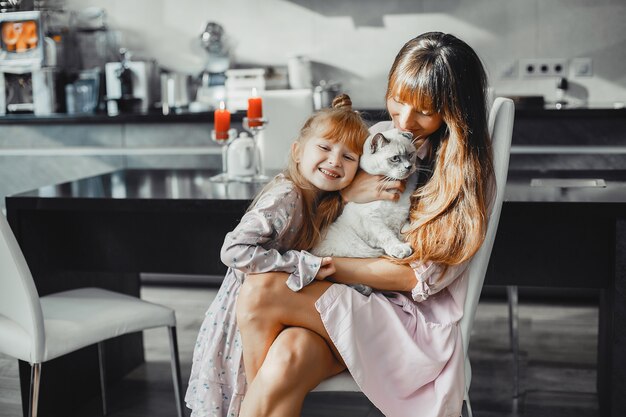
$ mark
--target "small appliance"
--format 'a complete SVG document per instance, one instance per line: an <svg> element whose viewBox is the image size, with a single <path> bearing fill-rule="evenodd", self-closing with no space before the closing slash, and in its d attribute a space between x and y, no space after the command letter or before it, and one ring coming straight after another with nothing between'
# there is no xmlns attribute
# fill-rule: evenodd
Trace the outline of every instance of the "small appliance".
<svg viewBox="0 0 626 417"><path fill-rule="evenodd" d="M107 113L112 116L121 113L147 113L156 101L156 97L160 97L160 86L157 75L157 67L155 61L131 61L131 54L123 47L120 51L121 58L120 62L110 62L105 65L105 73Z"/></svg>
<svg viewBox="0 0 626 417"><path fill-rule="evenodd" d="M226 100L226 72L230 66L231 57L230 52L231 47L227 37L222 26L215 22L208 22L200 36L199 42L202 48L206 53L206 61L204 70L199 75L199 83L195 100L190 107L190 110L196 109L201 110L215 109L219 107L219 103Z"/></svg>
<svg viewBox="0 0 626 417"><path fill-rule="evenodd" d="M56 45L54 40L44 36L44 20L40 11L0 12L0 116L8 113L29 112L38 115L48 115L57 111L57 88L61 73L56 65Z"/></svg>
<svg viewBox="0 0 626 417"><path fill-rule="evenodd" d="M265 68L252 68L248 69L230 69L226 71L226 79L225 83L226 93L227 107L229 111L233 112L247 109L249 96L254 88L259 92L266 90L265 73Z"/></svg>

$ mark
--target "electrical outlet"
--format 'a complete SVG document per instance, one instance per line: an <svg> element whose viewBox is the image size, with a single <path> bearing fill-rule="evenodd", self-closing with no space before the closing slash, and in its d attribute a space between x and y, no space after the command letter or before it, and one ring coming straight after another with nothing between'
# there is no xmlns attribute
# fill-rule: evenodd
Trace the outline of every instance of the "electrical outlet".
<svg viewBox="0 0 626 417"><path fill-rule="evenodd" d="M581 77L589 77L593 75L593 71L592 58L584 57L579 58L575 58L571 60L572 73L574 76Z"/></svg>
<svg viewBox="0 0 626 417"><path fill-rule="evenodd" d="M522 76L526 78L561 77L560 76L566 77L568 74L568 59L550 58L528 58L519 60L519 71Z"/></svg>

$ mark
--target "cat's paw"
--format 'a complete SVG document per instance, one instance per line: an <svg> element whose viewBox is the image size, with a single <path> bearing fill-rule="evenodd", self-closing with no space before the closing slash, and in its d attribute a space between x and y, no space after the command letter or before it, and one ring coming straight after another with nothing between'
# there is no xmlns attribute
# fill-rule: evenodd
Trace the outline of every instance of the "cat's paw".
<svg viewBox="0 0 626 417"><path fill-rule="evenodd" d="M410 245L404 243L396 244L391 246L385 250L389 256L399 259L405 258L411 255L413 251Z"/></svg>

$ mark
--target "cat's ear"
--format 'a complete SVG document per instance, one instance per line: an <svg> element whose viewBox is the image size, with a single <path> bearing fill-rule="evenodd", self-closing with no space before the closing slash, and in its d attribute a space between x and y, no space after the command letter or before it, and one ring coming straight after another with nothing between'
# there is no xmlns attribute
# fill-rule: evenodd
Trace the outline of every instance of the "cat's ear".
<svg viewBox="0 0 626 417"><path fill-rule="evenodd" d="M372 154L383 147L391 142L390 140L385 137L382 133L376 133L372 139L371 144L371 152Z"/></svg>

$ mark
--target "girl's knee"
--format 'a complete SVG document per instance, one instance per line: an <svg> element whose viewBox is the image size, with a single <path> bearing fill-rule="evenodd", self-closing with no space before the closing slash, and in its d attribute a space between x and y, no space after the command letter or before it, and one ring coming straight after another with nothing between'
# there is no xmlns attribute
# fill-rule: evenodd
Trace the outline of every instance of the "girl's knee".
<svg viewBox="0 0 626 417"><path fill-rule="evenodd" d="M303 373L308 373L313 366L323 366L325 357L330 354L329 349L322 338L313 332L299 328L286 328L276 340L269 351L263 366L266 370L276 381L280 381L291 386L302 378Z"/></svg>
<svg viewBox="0 0 626 417"><path fill-rule="evenodd" d="M237 298L236 309L237 320L240 325L250 321L265 317L267 318L270 308L274 304L280 299L277 295L279 283L284 285L284 278L281 282L281 274L271 273L257 274L248 276L243 283Z"/></svg>
<svg viewBox="0 0 626 417"><path fill-rule="evenodd" d="M345 368L337 362L325 341L318 335L310 331L299 328L289 328L284 330L273 344L257 377L262 379L268 397L279 398L286 395L294 395L303 398L323 380L341 371Z"/></svg>

